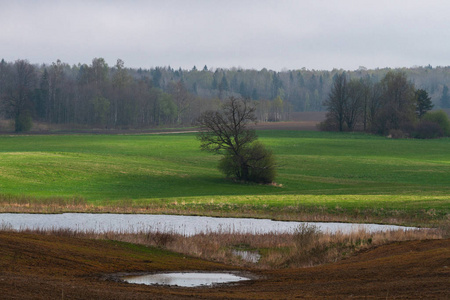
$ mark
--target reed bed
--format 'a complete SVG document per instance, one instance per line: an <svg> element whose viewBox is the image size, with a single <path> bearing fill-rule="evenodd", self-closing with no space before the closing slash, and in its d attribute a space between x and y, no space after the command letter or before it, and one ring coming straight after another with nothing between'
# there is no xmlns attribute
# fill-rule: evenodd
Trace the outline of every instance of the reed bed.
<svg viewBox="0 0 450 300"><path fill-rule="evenodd" d="M103 239L120 241L162 248L189 256L197 257L207 260L221 262L235 266L267 269L309 267L341 260L358 252L385 244L411 240L440 239L449 236L448 228L434 229L402 230L387 231L372 233L364 230L360 230L349 233L324 233L320 231L313 225L301 225L292 233L270 233L258 234L227 232L207 232L190 236L186 236L176 233L153 231L140 231L135 233L117 232L112 231L100 233L88 231L76 231L68 229L34 229L20 230L23 232L47 235L66 236L76 238ZM247 261L234 254L236 250L258 253L261 257L258 262ZM12 231L6 226L2 226L0 231Z"/></svg>
<svg viewBox="0 0 450 300"><path fill-rule="evenodd" d="M368 208L364 210L358 209L332 209L321 206L306 206L298 205L273 208L258 204L211 203L201 202L168 201L140 202L129 199L106 201L99 203L92 203L80 196L68 198L60 197L48 197L38 198L24 195L20 196L0 194L0 213L106 213L141 214L163 214L209 216L220 217L231 217L262 218L287 221L322 222L344 222L390 224L409 226L432 227L444 226L450 222L450 214L435 216L432 210L420 210L410 211L395 209L380 209Z"/></svg>

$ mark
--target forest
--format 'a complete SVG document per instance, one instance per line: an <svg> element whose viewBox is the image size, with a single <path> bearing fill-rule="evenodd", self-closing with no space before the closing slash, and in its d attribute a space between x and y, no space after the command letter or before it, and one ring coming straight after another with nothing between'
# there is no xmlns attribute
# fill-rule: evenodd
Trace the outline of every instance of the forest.
<svg viewBox="0 0 450 300"><path fill-rule="evenodd" d="M198 70L195 66L190 70L174 69L170 67L134 68L127 68L122 60L118 59L115 65L109 66L103 58L94 58L90 64L70 65L59 60L51 64L34 64L22 59L12 62L0 61L0 118L14 121L14 130L17 132L29 130L34 122L40 122L78 127L122 129L164 126L190 126L203 111L217 108L223 100L233 96L252 100L256 107L256 114L259 121L274 121L289 120L291 112L304 111L322 111L327 110L326 102L329 97L335 76L344 72L336 69L329 71L307 69L275 71L265 69L259 70L235 68L225 69L209 69L206 65ZM417 88L426 90L436 108L450 108L450 98L448 87L450 83L450 67L435 67L428 66L399 69ZM371 70L361 67L357 70L345 72L349 78L378 82L392 70L388 68Z"/></svg>

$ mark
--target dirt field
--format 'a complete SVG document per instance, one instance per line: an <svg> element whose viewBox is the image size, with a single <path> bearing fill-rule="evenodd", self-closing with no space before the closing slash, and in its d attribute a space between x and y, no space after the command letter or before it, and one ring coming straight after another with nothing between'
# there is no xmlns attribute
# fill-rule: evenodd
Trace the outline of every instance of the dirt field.
<svg viewBox="0 0 450 300"><path fill-rule="evenodd" d="M420 298L445 299L450 298L450 240L415 241L391 244L364 252L337 263L312 268L268 271L242 270L256 274L260 278L233 285L224 285L213 288L189 288L135 285L114 281L114 275L121 271L125 273L185 270L237 270L229 266L182 256L161 250L110 241L100 241L58 236L48 236L29 234L0 232L0 299L203 299L281 299L304 298L375 298L384 299L403 298L416 299Z"/></svg>

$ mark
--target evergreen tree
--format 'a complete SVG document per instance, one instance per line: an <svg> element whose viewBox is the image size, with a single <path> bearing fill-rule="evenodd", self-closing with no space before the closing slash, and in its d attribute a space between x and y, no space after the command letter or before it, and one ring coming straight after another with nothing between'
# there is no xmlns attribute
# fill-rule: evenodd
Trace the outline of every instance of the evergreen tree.
<svg viewBox="0 0 450 300"><path fill-rule="evenodd" d="M415 91L416 101L416 114L417 114L420 119L425 113L433 108L433 103L432 105L431 99L426 91L422 89L419 89Z"/></svg>
<svg viewBox="0 0 450 300"><path fill-rule="evenodd" d="M444 85L441 99L440 100L442 109L443 108L450 108L450 99L449 90L447 85Z"/></svg>

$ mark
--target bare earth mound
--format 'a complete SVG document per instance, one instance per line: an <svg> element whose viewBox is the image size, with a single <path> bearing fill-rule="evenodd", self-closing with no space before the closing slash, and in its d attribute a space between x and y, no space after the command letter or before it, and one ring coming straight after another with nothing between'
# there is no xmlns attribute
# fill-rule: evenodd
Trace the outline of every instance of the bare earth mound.
<svg viewBox="0 0 450 300"><path fill-rule="evenodd" d="M267 271L240 270L250 271L261 278L232 285L228 285L212 288L189 288L135 285L114 281L114 274L121 272L133 273L138 272L189 270L201 270L212 271L237 269L229 266L187 257L157 249L110 241L100 241L60 236L49 236L29 234L0 232L0 294L2 299L182 299L186 298L201 299L264 299L342 297L407 298L415 299L422 298L445 299L450 295L450 239L395 243L367 251L340 262L311 268Z"/></svg>

